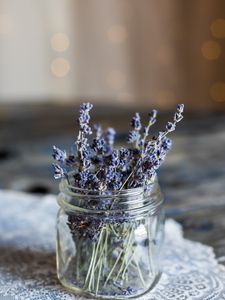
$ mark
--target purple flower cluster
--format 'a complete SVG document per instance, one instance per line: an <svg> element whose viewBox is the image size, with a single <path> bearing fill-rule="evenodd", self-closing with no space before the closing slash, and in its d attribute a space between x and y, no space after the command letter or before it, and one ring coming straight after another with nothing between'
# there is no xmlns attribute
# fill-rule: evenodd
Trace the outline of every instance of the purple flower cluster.
<svg viewBox="0 0 225 300"><path fill-rule="evenodd" d="M165 159L168 152L171 148L173 142L166 136L171 132L175 130L177 123L181 121L183 117L184 105L180 104L178 105L172 121L167 123L165 130L159 132L158 136L149 138L149 133L151 126L155 124L158 111L154 110L149 114L147 125L143 127L139 113L136 113L132 119L131 124L132 129L128 135L128 143L133 145L127 148L122 147L114 150L115 130L111 128L103 130L99 124L94 125L95 136L91 139L88 137L92 135L92 129L90 125L90 111L94 105L87 103L83 103L80 107L80 112L78 122L80 128L76 142L76 153L69 154L53 145L53 158L58 162L53 164L55 171L54 177L58 179L66 177L71 185L81 188L97 191L103 194L127 188L142 187L148 187L155 175L157 170L161 165Z"/></svg>
<svg viewBox="0 0 225 300"><path fill-rule="evenodd" d="M80 237L81 236L86 236L93 241L97 241L99 237L101 230L102 229L104 224L101 220L93 218L80 216L74 215L69 215L68 217L68 221L67 223L69 227L72 234L72 235Z"/></svg>
<svg viewBox="0 0 225 300"><path fill-rule="evenodd" d="M124 295L129 296L135 294L136 291L131 287L129 286L126 288L124 288L122 287L120 282L115 282L114 280L113 285L119 289L122 293Z"/></svg>
<svg viewBox="0 0 225 300"><path fill-rule="evenodd" d="M136 113L131 122L132 129L129 133L128 138L128 143L134 145L128 148L122 147L118 149L114 149L115 131L112 127L103 131L99 123L94 125L95 136L91 139L88 138L92 133L92 129L90 125L90 111L94 105L87 103L83 103L80 108L80 112L78 120L79 126L79 131L77 139L75 143L76 147L76 153L67 154L65 150L61 150L53 145L53 158L58 162L53 164L55 171L54 175L55 179L66 178L70 185L82 189L96 191L103 195L109 195L114 191L118 191L125 189L139 187L144 187L147 191L155 176L157 169L160 167L172 145L171 140L166 136L171 132L175 130L177 123L183 119L184 104L179 104L173 118L172 122L168 122L164 131L160 131L157 137L149 138L149 133L151 126L155 124L158 111L154 110L149 114L148 122L145 127L142 126L140 115ZM101 231L103 224L101 219L97 220L78 216L68 215L68 225L72 234L76 235L87 236L93 241L97 240ZM109 210L112 205L112 198L107 198L100 203L95 203L93 208L103 210ZM125 223L128 217L121 215L121 223ZM124 293L131 293L130 287ZM87 203L87 207L94 204ZM109 222L114 222L112 217Z"/></svg>

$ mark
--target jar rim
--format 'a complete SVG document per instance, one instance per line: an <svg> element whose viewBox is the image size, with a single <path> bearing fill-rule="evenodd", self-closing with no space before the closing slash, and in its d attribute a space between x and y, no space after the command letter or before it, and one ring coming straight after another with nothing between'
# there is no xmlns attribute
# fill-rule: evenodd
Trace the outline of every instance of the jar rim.
<svg viewBox="0 0 225 300"><path fill-rule="evenodd" d="M68 184L67 180L65 179L66 178L62 179L59 185L60 192L72 194L75 196L83 197L92 196L90 197L106 198L114 196L123 196L125 197L131 195L140 195L144 193L145 188L143 187L138 187L126 189L117 190L113 191L107 191L109 192L108 194L105 190L103 194L100 190L94 190L81 188ZM148 185L149 187L154 185L157 181L157 180L156 176L153 181Z"/></svg>
<svg viewBox="0 0 225 300"><path fill-rule="evenodd" d="M110 192L110 194L102 194L98 191L91 190L79 188L69 185L67 181L64 178L60 183L60 193L58 199L58 204L65 210L72 212L93 213L97 215L101 214L115 214L123 212L128 212L131 214L141 213L145 211L153 211L157 210L159 206L163 203L163 199L158 183L157 177L155 177L153 182L149 184L151 188L150 193L146 194L144 187L141 187L129 189L124 189L120 191ZM107 201L107 199L112 201L113 205L105 209L97 208L91 205L87 206L87 201L95 203L97 201Z"/></svg>

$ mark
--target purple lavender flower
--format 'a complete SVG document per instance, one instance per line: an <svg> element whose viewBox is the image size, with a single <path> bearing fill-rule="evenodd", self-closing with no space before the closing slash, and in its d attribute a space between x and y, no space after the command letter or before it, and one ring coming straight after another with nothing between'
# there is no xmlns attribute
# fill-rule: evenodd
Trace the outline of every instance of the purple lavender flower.
<svg viewBox="0 0 225 300"><path fill-rule="evenodd" d="M122 294L125 295L133 295L136 291L132 288L129 286L127 288L123 288L120 282L116 281L113 282L113 283L115 287L117 287L121 292L122 290Z"/></svg>
<svg viewBox="0 0 225 300"><path fill-rule="evenodd" d="M98 137L100 138L96 138L93 140L92 147L94 149L96 153L101 154L105 152L106 146L106 142L104 138L102 137Z"/></svg>
<svg viewBox="0 0 225 300"><path fill-rule="evenodd" d="M139 113L135 113L135 116L132 118L131 125L135 131L136 129L138 132L141 128L141 121Z"/></svg>
<svg viewBox="0 0 225 300"><path fill-rule="evenodd" d="M123 173L125 171L129 168L129 161L130 153L129 149L122 147L119 150L119 167Z"/></svg>
<svg viewBox="0 0 225 300"><path fill-rule="evenodd" d="M77 147L78 156L80 161L79 167L79 171L83 171L90 168L91 164L91 162L89 152L89 146L88 141L85 135L91 135L92 133L91 127L89 125L90 117L89 113L93 106L92 104L88 103L83 103L80 107L80 115L78 119L79 125L80 125L80 129L76 143Z"/></svg>
<svg viewBox="0 0 225 300"><path fill-rule="evenodd" d="M104 173L105 179L105 181L107 185L111 183L112 182L114 178L114 174L115 172L114 167L110 166L106 168L105 171L105 175Z"/></svg>
<svg viewBox="0 0 225 300"><path fill-rule="evenodd" d="M53 153L52 155L55 160L61 163L64 163L67 157L66 151L63 151L58 148L55 146L53 146Z"/></svg>
<svg viewBox="0 0 225 300"><path fill-rule="evenodd" d="M177 106L177 110L181 115L184 111L184 104L178 104Z"/></svg>
<svg viewBox="0 0 225 300"><path fill-rule="evenodd" d="M89 238L93 241L97 241L99 237L101 230L102 229L104 224L102 220L100 219L96 219L91 217L87 217L75 215L68 215L68 225L72 234L75 236L82 237L86 236Z"/></svg>
<svg viewBox="0 0 225 300"><path fill-rule="evenodd" d="M54 168L54 178L56 179L60 179L64 177L67 177L67 171L58 165L59 164L54 163L52 164Z"/></svg>
<svg viewBox="0 0 225 300"><path fill-rule="evenodd" d="M74 182L73 183L76 187L98 191L104 194L117 190L136 187L146 186L152 179L155 175L157 169L160 167L172 145L171 140L167 138L168 133L174 131L178 122L182 121L184 108L183 104L178 105L172 121L167 123L165 130L159 132L158 136L149 139L149 129L156 121L157 111L153 110L149 115L147 124L141 134L142 125L140 116L137 112L132 119L131 123L132 129L129 133L128 139L128 143L133 143L132 149L122 148L116 151L113 147L115 136L115 129L109 128L104 131L99 124L94 125L95 136L89 146L88 135L92 134L90 124L90 111L94 105L89 103L85 103L80 106L80 113L78 121L80 128L76 143L77 151L68 155L57 147L53 146L53 157L57 162L70 168L73 173ZM54 178L58 179L64 177L68 177L68 171L57 164L54 164L55 172Z"/></svg>
<svg viewBox="0 0 225 300"><path fill-rule="evenodd" d="M167 138L165 138L162 142L162 148L166 151L171 150L172 146L172 142L171 139Z"/></svg>
<svg viewBox="0 0 225 300"><path fill-rule="evenodd" d="M143 133L144 135L142 139L141 139L139 143L139 147L140 149L144 149L146 138L148 137L149 133L150 127L155 124L157 115L157 111L156 110L152 110L151 114L150 112L149 114L148 123L146 127L144 129L144 133Z"/></svg>
<svg viewBox="0 0 225 300"><path fill-rule="evenodd" d="M115 168L119 166L119 154L118 150L113 150L113 151L109 156L109 165Z"/></svg>
<svg viewBox="0 0 225 300"><path fill-rule="evenodd" d="M97 139L101 137L102 135L102 129L100 124L99 123L95 123L97 124L94 124L94 129L96 133L96 137Z"/></svg>
<svg viewBox="0 0 225 300"><path fill-rule="evenodd" d="M151 125L155 124L157 115L157 112L158 114L157 110L153 109L151 113L149 113L149 122Z"/></svg>
<svg viewBox="0 0 225 300"><path fill-rule="evenodd" d="M130 131L128 135L128 143L134 143L139 140L140 136L140 133L136 131Z"/></svg>
<svg viewBox="0 0 225 300"><path fill-rule="evenodd" d="M106 141L107 142L109 146L113 146L115 140L115 136L116 132L113 128L107 128L105 135Z"/></svg>
<svg viewBox="0 0 225 300"><path fill-rule="evenodd" d="M166 128L168 132L171 132L175 130L176 126L176 124L182 120L183 118L184 105L183 104L179 104L178 103L177 110L174 115L173 122L168 122Z"/></svg>
<svg viewBox="0 0 225 300"><path fill-rule="evenodd" d="M142 125L141 126L141 121L139 113L136 113L132 119L131 124L133 130L129 132L128 139L128 143L135 143L136 147L138 147L138 145L140 138L141 137L140 132Z"/></svg>
<svg viewBox="0 0 225 300"><path fill-rule="evenodd" d="M92 131L90 126L89 125L90 117L89 113L93 106L92 104L88 103L83 103L80 107L80 115L78 120L79 122L81 132L85 133L83 134L88 134L88 135L92 134Z"/></svg>
<svg viewBox="0 0 225 300"><path fill-rule="evenodd" d="M176 123L168 122L166 128L168 132L171 132L175 130L176 127L175 124Z"/></svg>
<svg viewBox="0 0 225 300"><path fill-rule="evenodd" d="M134 289L129 286L124 290L123 291L123 295L133 295L135 291L134 290Z"/></svg>

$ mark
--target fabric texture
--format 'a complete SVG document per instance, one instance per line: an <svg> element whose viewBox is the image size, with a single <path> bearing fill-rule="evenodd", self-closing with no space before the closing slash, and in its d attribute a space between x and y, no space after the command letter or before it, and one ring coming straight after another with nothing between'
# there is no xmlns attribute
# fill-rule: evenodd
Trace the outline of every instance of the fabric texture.
<svg viewBox="0 0 225 300"><path fill-rule="evenodd" d="M43 197L34 196L23 193L7 191L0 191L0 299L45 300L82 300L84 299L72 294L64 289L58 281L56 274L55 253L55 220L58 207L54 196L50 195ZM225 268L217 262L212 248L203 244L191 241L183 238L182 227L176 222L170 219L165 222L166 236L163 259L163 274L158 284L151 293L139 298L141 300L167 300L172 299L187 300L191 299L206 300L220 300L225 299Z"/></svg>

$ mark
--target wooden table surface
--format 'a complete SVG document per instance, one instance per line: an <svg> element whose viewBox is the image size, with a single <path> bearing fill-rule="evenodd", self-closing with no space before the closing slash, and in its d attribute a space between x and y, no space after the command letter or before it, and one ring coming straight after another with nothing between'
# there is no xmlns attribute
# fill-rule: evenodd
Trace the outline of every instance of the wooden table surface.
<svg viewBox="0 0 225 300"><path fill-rule="evenodd" d="M221 113L214 114L186 113L184 121L178 128L176 134L172 134L173 142L173 149L169 155L167 160L159 172L160 183L165 197L166 214L174 218L182 223L186 237L213 246L217 257L221 263L225 264L225 115ZM0 109L0 188L8 189L21 190L33 193L57 193L57 183L52 179L51 156L51 146L55 144L63 148L68 149L76 137L76 127L75 116L76 108L69 106L50 106L46 105L11 107L6 105ZM94 114L94 119L101 122L106 126L115 126L118 132L117 143L122 143L129 128L129 120L132 116L132 109L119 108L121 109L99 107ZM155 129L162 129L170 115L164 113L159 120L159 124Z"/></svg>

